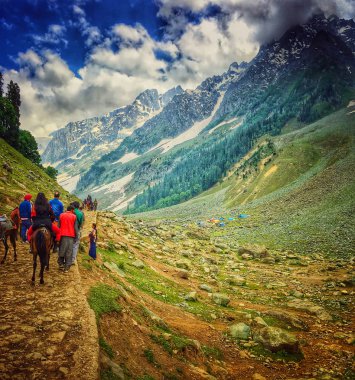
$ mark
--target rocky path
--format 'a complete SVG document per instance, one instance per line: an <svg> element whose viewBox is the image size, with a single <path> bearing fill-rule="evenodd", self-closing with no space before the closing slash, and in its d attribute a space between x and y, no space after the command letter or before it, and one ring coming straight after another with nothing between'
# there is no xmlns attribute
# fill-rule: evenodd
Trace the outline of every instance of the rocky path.
<svg viewBox="0 0 355 380"><path fill-rule="evenodd" d="M0 369L1 379L77 379L93 380L98 378L98 344L96 323L94 315L87 303L82 291L80 274L77 266L73 266L68 274L59 271L56 263L57 255L52 253L50 271L45 273L45 284L40 286L38 275L35 285L31 286L32 258L28 251L28 245L18 241L18 262L13 262L12 251L8 257L6 263L0 266ZM86 226L89 227L95 215L88 215ZM84 229L83 237L88 235ZM3 251L1 245L1 256Z"/></svg>

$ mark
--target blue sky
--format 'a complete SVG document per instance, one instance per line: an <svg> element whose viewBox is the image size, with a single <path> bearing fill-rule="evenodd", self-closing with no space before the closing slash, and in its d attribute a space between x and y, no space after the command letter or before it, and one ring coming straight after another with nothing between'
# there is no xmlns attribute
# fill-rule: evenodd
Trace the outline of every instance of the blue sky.
<svg viewBox="0 0 355 380"><path fill-rule="evenodd" d="M16 68L15 58L18 52L24 51L31 47L38 49L48 48L60 53L71 69L76 70L82 67L89 49L86 43L86 38L83 34L78 15L73 8L75 4L85 11L85 17L90 26L99 29L103 37L109 33L110 27L118 22L133 26L138 22L142 24L154 38L161 38L163 31L164 24L163 20L157 17L158 9L157 5L154 1L138 0L117 1L117 0L78 2L67 0L56 1L38 0L20 0L12 1L0 0L1 12L1 31L0 50L7 53L0 56L0 65L9 68ZM62 36L56 36L48 30L50 25L57 25L62 27Z"/></svg>
<svg viewBox="0 0 355 380"><path fill-rule="evenodd" d="M30 130L37 136L45 136L69 122L103 114L133 101L138 94L148 88L157 88L161 93L178 84L185 88L194 88L208 76L224 73L232 62L249 61L256 55L261 44L279 37L291 26L305 22L314 14L320 11L346 18L354 17L355 11L355 2L351 0L114 0L0 0L0 68L7 82L11 79L20 84L22 98L21 115L22 128Z"/></svg>

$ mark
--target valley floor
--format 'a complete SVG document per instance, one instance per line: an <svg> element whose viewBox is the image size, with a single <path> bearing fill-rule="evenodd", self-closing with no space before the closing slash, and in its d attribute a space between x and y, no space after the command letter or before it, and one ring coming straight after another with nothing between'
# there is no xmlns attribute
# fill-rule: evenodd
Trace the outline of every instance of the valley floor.
<svg viewBox="0 0 355 380"><path fill-rule="evenodd" d="M99 332L101 379L260 379L352 379L355 373L351 363L354 353L354 321L353 262L346 259L331 260L314 253L300 255L296 252L271 250L256 246L243 246L214 237L207 228L200 228L192 223L145 221L118 218L114 213L98 213L99 258L94 262L84 254L80 259L80 272L89 303L97 317Z"/></svg>
<svg viewBox="0 0 355 380"><path fill-rule="evenodd" d="M354 276L352 259L331 260L316 254L300 255L296 252L271 250L258 246L244 246L216 237L209 228L201 228L192 223L145 221L120 218L109 212L100 212L97 217L98 231L98 257L95 262L88 255L87 238L83 239L77 264L67 275L58 271L53 254L50 271L45 273L45 285L31 286L32 260L27 246L19 242L18 262L13 262L12 252L0 267L1 283L0 315L1 321L0 371L2 379L101 379L105 380L126 379L142 380L163 379L233 379L237 380L334 379L354 379L353 360L354 354ZM87 212L84 238L96 217L95 213Z"/></svg>

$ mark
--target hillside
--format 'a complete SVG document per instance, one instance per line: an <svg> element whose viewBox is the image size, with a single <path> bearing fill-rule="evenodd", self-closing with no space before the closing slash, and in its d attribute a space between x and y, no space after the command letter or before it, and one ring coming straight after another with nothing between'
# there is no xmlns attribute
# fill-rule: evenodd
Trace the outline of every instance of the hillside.
<svg viewBox="0 0 355 380"><path fill-rule="evenodd" d="M215 217L234 217L233 221L227 221L225 227L216 231L216 235L244 243L250 241L276 248L293 249L308 251L316 250L334 255L351 256L354 252L354 241L353 232L355 227L353 214L354 206L352 195L355 189L355 182L351 174L355 163L354 151L355 105L352 101L349 106L314 123L305 126L294 121L286 125L281 135L276 137L269 136L263 137L243 159L230 170L222 182L194 199L179 205L132 216L144 220L163 219L197 222ZM243 228L244 221L235 217L240 213L249 214L248 228Z"/></svg>
<svg viewBox="0 0 355 380"><path fill-rule="evenodd" d="M66 204L76 198L60 186L42 170L9 145L2 139L0 139L0 159L1 163L0 170L0 214L4 213L8 213L22 201L25 194L30 193L35 197L38 192L44 192L49 199L52 199L54 190L60 191L62 201Z"/></svg>
<svg viewBox="0 0 355 380"><path fill-rule="evenodd" d="M217 235L213 228L202 228L191 222L124 220L113 213L101 212L97 218L100 238L97 261L93 261L86 255L80 255L80 269L83 285L90 305L96 314L99 333L101 379L126 379L153 380L162 379L226 380L301 379L299 378L350 380L354 374L350 364L354 349L350 326L354 323L353 284L349 261L343 259L329 260L314 252L305 255L303 250L286 251L270 249L253 244L245 245Z"/></svg>
<svg viewBox="0 0 355 380"><path fill-rule="evenodd" d="M232 64L226 73L208 78L195 89L175 95L167 105L119 143L117 148L104 155L82 173L76 188L77 194L82 195L89 192L99 199L102 208L122 212L129 206L128 214L147 211L177 204L192 198L218 183L228 172L234 164L240 160L263 135L279 135L285 125L293 120L307 125L345 106L354 98L355 78L355 61L353 53L354 21L317 16L304 25L300 25L290 29L278 40L262 46L256 57L247 64ZM81 164L79 159L69 163L73 167Z"/></svg>

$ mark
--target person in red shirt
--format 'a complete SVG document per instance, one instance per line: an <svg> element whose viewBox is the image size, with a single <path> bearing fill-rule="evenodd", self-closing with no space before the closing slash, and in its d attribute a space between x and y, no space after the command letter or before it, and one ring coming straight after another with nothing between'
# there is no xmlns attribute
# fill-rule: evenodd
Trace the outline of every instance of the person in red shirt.
<svg viewBox="0 0 355 380"><path fill-rule="evenodd" d="M59 218L58 226L60 230L61 239L60 244L58 257L58 261L59 269L64 270L64 272L68 272L72 263L73 243L79 232L77 218L74 212L74 207L71 205L69 205L66 212L62 213Z"/></svg>

